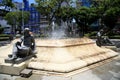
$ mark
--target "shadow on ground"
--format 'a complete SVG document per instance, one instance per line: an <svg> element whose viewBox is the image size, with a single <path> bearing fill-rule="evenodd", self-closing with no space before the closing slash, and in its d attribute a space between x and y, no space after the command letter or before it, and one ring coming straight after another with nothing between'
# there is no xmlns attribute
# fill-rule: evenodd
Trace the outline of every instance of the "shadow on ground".
<svg viewBox="0 0 120 80"><path fill-rule="evenodd" d="M101 66L96 68L92 70L92 74L96 75L99 79L100 77L100 80L120 80L120 59L118 60L116 60Z"/></svg>

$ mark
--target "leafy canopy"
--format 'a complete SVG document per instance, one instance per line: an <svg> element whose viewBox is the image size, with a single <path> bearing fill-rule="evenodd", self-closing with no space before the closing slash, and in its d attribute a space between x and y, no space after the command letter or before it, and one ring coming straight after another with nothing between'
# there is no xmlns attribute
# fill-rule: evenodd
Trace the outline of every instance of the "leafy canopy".
<svg viewBox="0 0 120 80"><path fill-rule="evenodd" d="M5 19L7 20L8 24L13 25L19 25L20 26L22 22L22 18L24 19L24 23L27 23L29 19L30 13L25 11L23 11L23 17L22 16L22 11L17 11L15 12L10 12L6 14Z"/></svg>

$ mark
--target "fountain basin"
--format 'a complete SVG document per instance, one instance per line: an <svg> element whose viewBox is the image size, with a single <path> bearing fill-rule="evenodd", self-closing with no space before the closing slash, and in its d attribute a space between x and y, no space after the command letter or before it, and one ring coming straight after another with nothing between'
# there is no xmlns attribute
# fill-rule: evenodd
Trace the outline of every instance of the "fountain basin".
<svg viewBox="0 0 120 80"><path fill-rule="evenodd" d="M95 41L92 40L87 38L75 38L73 39L60 39L56 40L52 39L46 40L36 40L37 48L38 51L37 58L32 60L31 61L28 65L29 68L40 70L54 71L57 72L69 72L74 70L79 69L92 64L108 59L114 57L118 55L119 54L109 49L98 47L95 42Z"/></svg>

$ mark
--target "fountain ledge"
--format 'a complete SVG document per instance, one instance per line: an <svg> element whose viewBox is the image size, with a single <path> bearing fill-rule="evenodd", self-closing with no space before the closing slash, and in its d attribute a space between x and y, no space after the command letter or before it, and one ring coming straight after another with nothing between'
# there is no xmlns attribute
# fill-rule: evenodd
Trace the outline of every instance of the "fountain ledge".
<svg viewBox="0 0 120 80"><path fill-rule="evenodd" d="M69 39L53 40L41 40L37 41L37 45L38 55L37 53L38 58L33 60L28 64L28 68L31 68L37 70L50 71L57 72L61 73L74 71L74 70L82 68L87 66L90 65L106 60L117 56L118 54L118 53L106 48L100 47L97 46L93 40L86 38L77 38L75 39Z"/></svg>

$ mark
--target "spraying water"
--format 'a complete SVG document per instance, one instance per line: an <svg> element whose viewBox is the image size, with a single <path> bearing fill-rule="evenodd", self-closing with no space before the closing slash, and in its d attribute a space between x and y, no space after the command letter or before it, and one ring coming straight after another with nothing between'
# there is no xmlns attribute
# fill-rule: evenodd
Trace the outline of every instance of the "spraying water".
<svg viewBox="0 0 120 80"><path fill-rule="evenodd" d="M67 27L67 26L64 21L63 23L62 21L61 26L58 26L53 20L52 25L52 31L50 35L49 36L50 39L58 39L65 38L66 37L65 30Z"/></svg>

